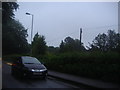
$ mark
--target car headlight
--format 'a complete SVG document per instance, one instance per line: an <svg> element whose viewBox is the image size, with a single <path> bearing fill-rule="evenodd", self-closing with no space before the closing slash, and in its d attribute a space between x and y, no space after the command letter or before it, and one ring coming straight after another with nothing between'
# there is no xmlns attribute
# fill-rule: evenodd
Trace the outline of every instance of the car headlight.
<svg viewBox="0 0 120 90"><path fill-rule="evenodd" d="M48 70L46 69L39 69L41 70L37 69L31 69L31 71L36 72L40 72Z"/></svg>
<svg viewBox="0 0 120 90"><path fill-rule="evenodd" d="M39 71L46 71L46 69L42 69Z"/></svg>
<svg viewBox="0 0 120 90"><path fill-rule="evenodd" d="M35 69L31 69L31 71L35 71Z"/></svg>

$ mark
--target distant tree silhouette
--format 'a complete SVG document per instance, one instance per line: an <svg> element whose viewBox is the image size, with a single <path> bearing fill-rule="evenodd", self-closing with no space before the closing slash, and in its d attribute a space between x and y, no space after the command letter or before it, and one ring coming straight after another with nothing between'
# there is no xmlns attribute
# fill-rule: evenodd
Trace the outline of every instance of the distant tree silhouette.
<svg viewBox="0 0 120 90"><path fill-rule="evenodd" d="M81 49L80 47L80 40L71 38L72 37L67 37L63 40L65 41L61 41L60 48L60 52L65 52L78 51L84 51L85 49L82 42L81 48L82 47Z"/></svg>
<svg viewBox="0 0 120 90"><path fill-rule="evenodd" d="M45 40L45 37L40 35L37 33L36 33L33 39L32 46L32 53L34 56L41 55L45 54L46 52L46 48L47 48Z"/></svg>
<svg viewBox="0 0 120 90"><path fill-rule="evenodd" d="M108 30L108 34L104 34L104 33L102 34L98 34L97 37L96 36L92 43L93 44L90 44L91 49L90 47L89 50L96 51L104 51L102 52L111 51L120 51L120 34L118 34L113 30Z"/></svg>
<svg viewBox="0 0 120 90"><path fill-rule="evenodd" d="M65 47L63 40L62 39L60 46L60 52L64 52L65 51L64 47Z"/></svg>

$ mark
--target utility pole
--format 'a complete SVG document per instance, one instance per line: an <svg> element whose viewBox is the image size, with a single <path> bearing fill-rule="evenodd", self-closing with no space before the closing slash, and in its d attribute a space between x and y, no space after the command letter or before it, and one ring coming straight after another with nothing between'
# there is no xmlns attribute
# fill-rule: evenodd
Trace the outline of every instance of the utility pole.
<svg viewBox="0 0 120 90"><path fill-rule="evenodd" d="M81 51L82 42L81 44L82 34L82 28L80 28L80 49Z"/></svg>

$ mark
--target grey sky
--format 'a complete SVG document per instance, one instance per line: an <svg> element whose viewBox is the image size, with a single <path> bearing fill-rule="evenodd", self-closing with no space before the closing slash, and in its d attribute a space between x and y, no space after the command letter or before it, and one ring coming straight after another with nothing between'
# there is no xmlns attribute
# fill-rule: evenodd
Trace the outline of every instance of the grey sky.
<svg viewBox="0 0 120 90"><path fill-rule="evenodd" d="M83 28L82 41L84 44L84 46L88 45L88 41L89 42L91 43L94 38L100 33L105 33L109 30L107 29L115 29L116 32L118 32L117 28L118 26L118 3L116 2L19 2L18 4L20 5L18 10L19 11L15 12L16 18L17 19L26 27L24 28L28 28L28 32L29 36L28 35L28 40L30 43L31 20L31 16L29 16L24 13L29 12L32 14L34 14L34 30L33 35L37 33L37 31L40 35L44 35L46 39L47 45L52 46L59 46L61 42L61 40L63 40L66 38L64 37L70 36L73 38L79 39L79 29L82 28Z"/></svg>

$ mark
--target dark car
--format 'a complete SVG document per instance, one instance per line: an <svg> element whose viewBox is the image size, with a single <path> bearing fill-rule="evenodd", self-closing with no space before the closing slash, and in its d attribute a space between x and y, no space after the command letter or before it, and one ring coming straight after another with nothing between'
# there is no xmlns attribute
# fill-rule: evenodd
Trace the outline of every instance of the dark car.
<svg viewBox="0 0 120 90"><path fill-rule="evenodd" d="M12 65L11 70L12 75L23 77L41 77L45 79L47 75L47 69L39 60L34 57L24 56L20 57L19 57L15 60L14 61Z"/></svg>

